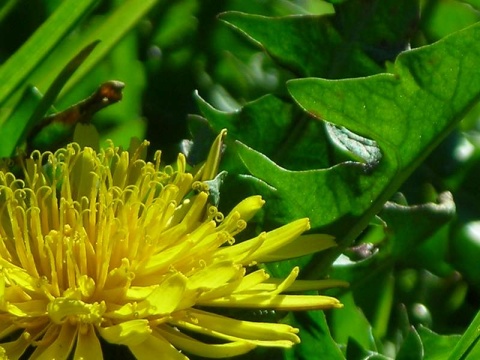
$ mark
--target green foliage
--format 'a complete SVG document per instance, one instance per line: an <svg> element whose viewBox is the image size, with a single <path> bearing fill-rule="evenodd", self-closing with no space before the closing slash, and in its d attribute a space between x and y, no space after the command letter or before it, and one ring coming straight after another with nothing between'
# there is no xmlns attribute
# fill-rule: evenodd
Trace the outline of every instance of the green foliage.
<svg viewBox="0 0 480 360"><path fill-rule="evenodd" d="M93 9L95 2L94 0L81 2L69 1L64 2L55 12L29 39L20 49L3 64L0 73L0 104L4 104L9 97L32 72L52 50L58 43L80 20L83 16Z"/></svg>
<svg viewBox="0 0 480 360"><path fill-rule="evenodd" d="M115 79L126 83L123 102L97 113L93 120L102 142L111 137L118 145L127 146L132 136L151 140L153 149L162 148L165 160L173 159L182 139L194 137L188 160L194 165L201 160L213 136L225 127L228 131L222 169L229 173L220 189L220 208L225 212L246 195L261 194L267 202L263 213L255 219L259 228L270 228L301 217L310 217L312 232L334 234L338 248L292 260L267 265L275 276L285 276L295 264L301 267L302 278L317 279L327 276L351 282L350 288L330 291L346 305L340 310L277 315L300 329L301 345L281 352L256 351L242 358L327 359L474 359L479 356L478 333L480 293L480 225L480 191L476 180L480 175L480 72L480 43L479 2L447 0L407 1L382 0L308 1L202 1L198 0L160 1L35 1L24 6L11 0L0 9L0 31L6 39L0 46L0 157L10 157L16 147L30 148L25 136L47 114L62 110L89 96L102 82ZM77 137L85 139L98 136L91 128L77 129ZM59 139L45 140L53 151Z"/></svg>

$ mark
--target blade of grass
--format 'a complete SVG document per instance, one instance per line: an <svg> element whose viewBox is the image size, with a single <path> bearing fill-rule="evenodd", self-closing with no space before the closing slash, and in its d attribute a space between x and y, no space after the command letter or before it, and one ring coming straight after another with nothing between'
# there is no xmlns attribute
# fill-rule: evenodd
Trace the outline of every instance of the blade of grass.
<svg viewBox="0 0 480 360"><path fill-rule="evenodd" d="M53 82L29 119L23 124L19 124L15 121L8 121L4 123L1 129L3 139L1 148L0 149L0 157L11 156L18 144L22 142L25 138L29 129L31 129L33 125L39 122L53 103L67 81L93 50L98 43L97 40L86 47L66 65Z"/></svg>
<svg viewBox="0 0 480 360"><path fill-rule="evenodd" d="M33 85L42 92L45 92L52 80L51 64L64 64L68 61L84 47L94 41L98 39L102 41L95 51L92 55L70 81L66 84L58 98L59 99L74 86L94 67L99 63L103 58L132 28L159 0L146 0L141 2L130 0L124 2L113 11L104 21L98 22L96 26L91 26L88 30L69 42L64 42L59 46L49 55L47 60L32 73L29 79L29 83ZM16 110L23 93L23 89L19 89L15 94L8 99L0 112L0 124L4 123Z"/></svg>
<svg viewBox="0 0 480 360"><path fill-rule="evenodd" d="M5 17L11 12L18 3L20 1L16 0L6 0L8 1L4 4L1 4L0 7L0 22L2 22Z"/></svg>
<svg viewBox="0 0 480 360"><path fill-rule="evenodd" d="M74 40L66 44L53 53L48 60L48 64L53 64L64 63L86 45L97 39L101 40L101 42L92 55L85 62L79 70L68 82L62 90L59 98L73 87L107 55L112 48L121 40L159 0L145 0L143 1L126 1L113 10L111 14L107 17L99 24L90 28ZM40 89L45 89L50 81L49 70L50 66L42 67L32 75L32 83Z"/></svg>
<svg viewBox="0 0 480 360"><path fill-rule="evenodd" d="M29 83L41 90L41 92L45 92L52 80L51 69L57 67L57 64L64 64L88 44L98 39L102 41L94 53L84 64L75 75L72 80L65 85L62 92L57 98L61 98L63 94L67 92L79 82L111 49L124 36L129 32L132 28L159 0L147 0L140 2L134 2L130 1L124 2L119 6L99 25L91 28L72 40L62 42L32 74L29 78ZM0 124L4 123L12 114L22 98L23 90L19 89L8 100L0 112Z"/></svg>
<svg viewBox="0 0 480 360"><path fill-rule="evenodd" d="M451 352L448 357L448 360L473 359L477 358L480 352L479 344L480 336L480 313L479 311L467 329Z"/></svg>
<svg viewBox="0 0 480 360"><path fill-rule="evenodd" d="M58 8L40 27L15 54L10 57L0 68L0 105L2 105L9 97L22 83L27 77L42 61L52 50L65 35L97 4L98 0L65 0Z"/></svg>

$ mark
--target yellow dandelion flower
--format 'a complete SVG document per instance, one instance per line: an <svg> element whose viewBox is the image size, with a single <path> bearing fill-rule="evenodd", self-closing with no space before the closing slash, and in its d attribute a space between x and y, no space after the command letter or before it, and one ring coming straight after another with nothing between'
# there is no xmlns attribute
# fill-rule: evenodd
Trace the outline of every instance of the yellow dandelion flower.
<svg viewBox="0 0 480 360"><path fill-rule="evenodd" d="M72 144L54 153L33 153L23 164L24 175L22 180L7 172L0 172L0 346L9 359L17 359L29 353L31 359L102 359L100 337L108 343L126 345L137 359L150 359L153 354L162 354L162 359L187 359L184 353L217 358L243 354L258 346L289 347L300 341L295 328L284 324L244 321L209 312L217 307L295 310L335 308L341 306L337 299L318 295L289 295L284 292L343 285L334 281L297 281L298 267L284 280L271 279L266 272L252 265L262 262L285 259L334 246L331 237L320 235L299 236L310 227L308 219L301 219L243 242L235 243L235 237L264 203L258 195L242 200L226 217L210 204L207 181L216 177L224 130L215 141L205 165L193 174L188 172L184 156L180 154L175 166L160 167L160 152L156 153L152 163L140 159L148 143L144 141L133 154L111 146L99 152ZM195 334L217 338L217 343L204 343L195 338Z"/></svg>

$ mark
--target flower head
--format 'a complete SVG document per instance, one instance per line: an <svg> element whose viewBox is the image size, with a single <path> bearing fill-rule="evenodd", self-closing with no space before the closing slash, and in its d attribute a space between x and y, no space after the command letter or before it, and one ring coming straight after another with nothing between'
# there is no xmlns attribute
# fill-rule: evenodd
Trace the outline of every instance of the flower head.
<svg viewBox="0 0 480 360"><path fill-rule="evenodd" d="M208 182L217 174L223 131L213 145L205 165L192 174L188 172L184 156L180 154L175 166L161 167L159 151L151 163L140 159L148 143L144 142L133 152L121 151L112 145L99 153L71 144L53 154L34 152L23 164L24 176L22 181L10 173L0 172L0 343L9 358L18 358L29 349L32 358L65 359L72 353L75 359L102 359L100 338L110 343L126 345L137 359L149 359L155 352L169 359L185 359L183 352L209 357L228 357L244 353L257 346L289 347L299 342L296 329L284 324L242 321L212 312L215 307L298 310L341 307L335 298L316 295L285 295L285 291L298 291L342 284L329 281L297 281L298 267L284 280L273 279L255 264L298 256L335 245L331 237L320 235L299 236L310 227L307 219L301 219L243 242L236 242L235 237L264 203L258 195L242 200L226 217L210 204ZM195 333L217 338L217 343L205 343L195 338Z"/></svg>

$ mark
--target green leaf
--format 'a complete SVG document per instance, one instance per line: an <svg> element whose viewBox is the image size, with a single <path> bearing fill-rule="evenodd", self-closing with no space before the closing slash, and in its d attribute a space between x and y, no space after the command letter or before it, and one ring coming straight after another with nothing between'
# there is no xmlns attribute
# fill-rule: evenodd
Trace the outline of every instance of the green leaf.
<svg viewBox="0 0 480 360"><path fill-rule="evenodd" d="M406 261L406 263L415 268L423 268L438 276L444 277L452 275L452 274L455 269L452 265L453 249L452 251L451 236L451 227L446 225L437 230L434 234L417 246L411 255L402 259ZM456 238L452 243L457 243Z"/></svg>
<svg viewBox="0 0 480 360"><path fill-rule="evenodd" d="M301 343L288 350L285 351L285 360L315 360L330 359L335 360L344 358L338 346L332 338L323 311L310 311L306 312L290 313L286 318L288 323L293 326L299 328L299 335L301 339Z"/></svg>
<svg viewBox="0 0 480 360"><path fill-rule="evenodd" d="M454 360L465 359L472 360L480 358L480 335L479 331L480 327L480 311L475 317L469 326L456 345L450 353L448 357L449 360Z"/></svg>
<svg viewBox="0 0 480 360"><path fill-rule="evenodd" d="M333 337L337 343L344 344L346 345L349 339L354 339L356 343L360 345L363 349L371 351L377 351L371 325L368 321L365 316L355 303L353 296L351 292L348 292L338 298L344 304L343 308L331 312L331 329Z"/></svg>
<svg viewBox="0 0 480 360"><path fill-rule="evenodd" d="M304 170L312 166L319 167L329 166L328 159L328 141L322 124L307 118L300 113L293 105L283 101L274 95L267 95L246 104L236 112L223 112L212 107L196 93L195 96L201 112L208 119L209 123L217 133L224 128L228 129L228 135L227 140L234 139L254 147L259 151L268 156L272 156L276 161L285 166L298 170Z"/></svg>
<svg viewBox="0 0 480 360"><path fill-rule="evenodd" d="M461 336L459 335L440 335L435 333L426 327L420 326L417 330L423 344L424 352L424 360L447 360L449 352L458 342Z"/></svg>
<svg viewBox="0 0 480 360"><path fill-rule="evenodd" d="M361 308L372 327L374 335L380 338L385 336L390 322L390 316L394 299L394 280L392 266L389 262L382 259L382 255L377 249L369 250L373 253L357 261L351 261L346 255L341 255L333 265L329 275L333 278L341 279L350 282L350 287L346 290L352 293L355 300L355 304ZM342 297L345 290L342 289L330 290L333 295ZM372 349L370 346L366 349ZM368 249L364 249L365 253Z"/></svg>
<svg viewBox="0 0 480 360"><path fill-rule="evenodd" d="M62 39L86 14L94 8L98 1L94 0L76 1L78 0L65 0L51 16L28 40L23 46L0 67L0 105L4 103L7 99L21 84Z"/></svg>
<svg viewBox="0 0 480 360"><path fill-rule="evenodd" d="M443 225L452 219L455 214L455 206L451 193L444 193L439 195L439 204L430 203L412 206L405 206L397 204L393 202L387 202L379 215L388 225L387 231L392 241L391 255L397 258L406 257L425 240L426 240Z"/></svg>
<svg viewBox="0 0 480 360"><path fill-rule="evenodd" d="M296 16L277 18L272 18L235 12L221 14L220 19L251 39L260 46L280 65L300 76L310 76L337 77L360 76L380 72L381 68L372 60L361 51L359 47L345 42L341 35L331 24L327 16Z"/></svg>
<svg viewBox="0 0 480 360"><path fill-rule="evenodd" d="M461 1L455 0L447 0L443 1L433 1L424 7L421 26L425 36L433 41L437 40L447 35L471 25L480 20L480 15L478 11L480 3L478 0Z"/></svg>
<svg viewBox="0 0 480 360"><path fill-rule="evenodd" d="M419 0L409 0L400 2L395 0L377 0L361 1L349 0L335 7L336 16L333 18L332 22L337 29L354 45L358 43L363 52L367 54L378 63L382 65L385 60L393 60L399 53L407 48L412 34L416 29L420 15Z"/></svg>
<svg viewBox="0 0 480 360"><path fill-rule="evenodd" d="M98 42L93 42L84 49L67 64L58 75L38 105L33 113L23 126L17 123L14 118L9 119L0 129L1 133L4 138L0 150L0 157L11 156L17 145L25 139L28 130L33 126L38 123L52 105L57 96L66 82L94 49Z"/></svg>
<svg viewBox="0 0 480 360"><path fill-rule="evenodd" d="M86 26L86 30L80 29L60 43L60 39L52 45L47 58L42 62L35 65L30 72L22 78L19 84L27 82L33 84L43 92L50 88L52 81L52 70L66 63L74 56L89 44L95 41L101 40L100 44L92 55L64 86L57 98L61 99L66 93L75 89L76 84L89 73L97 69L99 63L107 54L111 54L112 47L129 32L159 0L148 0L137 4L127 1L114 8L113 12L105 15L101 22L97 23L93 26ZM4 123L8 120L17 123L19 127L26 126L21 124L27 119L17 117L26 112L22 109L12 116L8 110L22 107L26 104L21 100L22 92L10 90L11 95L4 106L7 110L0 113L0 123ZM142 67L135 58L134 65L126 63L118 64L134 78L129 84L130 92L140 85L143 89L142 75ZM128 138L133 134L143 136L145 126L140 119L132 119L131 112L128 120L133 127ZM42 38L46 34L41 31L42 36L36 36L54 17L53 15L29 40L25 46L36 41L40 42L42 52L48 42ZM12 61L23 61L21 55L22 49L11 57ZM65 106L77 101L86 95L84 91ZM69 17L64 18L61 25L55 24L59 29L68 23ZM110 132L109 138L125 138L125 136L119 136L114 132ZM98 86L98 78L106 75L96 75L93 86ZM116 66L118 61L112 61L108 67ZM126 101L135 100L132 96ZM129 115L127 110L121 113ZM118 55L115 59L123 58ZM64 7L59 7L58 12ZM31 51L29 46L26 51ZM128 145L128 140L123 143ZM135 41L133 46L137 46Z"/></svg>
<svg viewBox="0 0 480 360"><path fill-rule="evenodd" d="M17 0L7 0L5 4L5 2L4 0L0 9L0 23L5 19L3 18L7 17L10 12L14 9L16 4L19 1Z"/></svg>
<svg viewBox="0 0 480 360"><path fill-rule="evenodd" d="M379 163L382 155L375 141L361 137L345 128L346 127L337 127L327 123L327 131L332 141L340 148L356 156L357 161L361 161L367 163L369 166L374 167Z"/></svg>
<svg viewBox="0 0 480 360"><path fill-rule="evenodd" d="M449 131L478 100L480 96L480 75L476 70L478 57L480 53L480 23L441 40L433 45L402 53L395 63L393 74L381 74L361 79L352 79L333 81L318 79L301 79L289 81L288 87L291 94L301 107L314 116L345 127L363 136L373 138L379 145L384 154L386 165L403 170L414 168L445 136Z"/></svg>
<svg viewBox="0 0 480 360"><path fill-rule="evenodd" d="M84 65L72 78L66 85L62 92L67 92L73 87L104 58L119 41L137 25L142 18L158 3L158 0L144 0L139 2L127 1L121 2L108 17L97 26L92 26L78 39L75 42L68 45L70 54L75 53L88 44L98 39L101 41L96 51L86 60ZM61 51L65 54L65 49Z"/></svg>
<svg viewBox="0 0 480 360"><path fill-rule="evenodd" d="M95 51L85 62L82 67L67 83L59 96L60 99L68 92L72 90L78 83L82 79L97 66L102 59L109 54L112 49L142 18L159 0L148 0L137 3L128 1L123 2L112 11L105 16L99 24L95 23L93 26L88 26L86 30L77 32L57 46L45 61L33 72L29 81L44 92L52 83L51 69L59 64L67 63L69 60L89 44L99 40L100 42ZM94 86L98 86L98 80L96 80Z"/></svg>
<svg viewBox="0 0 480 360"><path fill-rule="evenodd" d="M350 338L347 345L347 354L346 358L349 360L391 360L391 358L385 356L374 351L366 350L352 338Z"/></svg>
<svg viewBox="0 0 480 360"><path fill-rule="evenodd" d="M480 0L463 0L463 2L467 3L473 7L474 9L479 10L480 10Z"/></svg>
<svg viewBox="0 0 480 360"><path fill-rule="evenodd" d="M423 360L423 345L420 337L415 328L412 326L409 331L396 357L397 360Z"/></svg>
<svg viewBox="0 0 480 360"><path fill-rule="evenodd" d="M248 37L260 46L281 65L301 76L319 76L329 78L347 77L368 75L380 72L385 60L394 59L398 53L406 48L411 34L418 19L419 9L418 0L403 1L401 5L396 0L376 0L372 1L350 1L335 7L336 16L297 16L273 18L236 12L221 13L220 19L230 26Z"/></svg>
<svg viewBox="0 0 480 360"><path fill-rule="evenodd" d="M319 228L336 236L340 246L329 253L330 262L366 227L371 217L375 215L412 172L452 129L478 100L480 96L480 74L478 70L478 59L480 55L480 24L471 27L445 38L433 45L402 53L395 62L393 74L380 74L360 79L329 80L312 78L293 80L288 83L288 88L292 96L304 110L320 119L324 119L338 126L343 126L363 137L374 140L382 152L382 161L372 170L360 163L343 163L328 169L294 172L281 168L262 155L246 147L239 147L240 156L253 176L258 177L277 190L282 195L273 200L271 214L280 224L301 216L310 217L313 228ZM320 262L312 272L318 274L327 262Z"/></svg>
<svg viewBox="0 0 480 360"><path fill-rule="evenodd" d="M449 259L455 267L469 282L469 283L477 288L480 288L480 269L478 265L478 261L480 256L480 221L476 220L462 224L457 224L454 228L454 233L453 240L449 247Z"/></svg>
<svg viewBox="0 0 480 360"><path fill-rule="evenodd" d="M291 171L281 168L262 154L244 145L238 144L238 153L252 175L262 180L275 190L280 196L268 199L266 206L270 218L280 224L301 216L309 217L313 228L317 228L328 224L332 224L342 217L338 215L342 213L348 214L355 202L366 201L363 197L371 199L375 193L370 192L365 181L362 183L358 180L364 173L363 165L358 163L348 163L326 170ZM346 187L342 193L335 193L335 186L337 182L347 182L351 185ZM328 190L331 186L333 191ZM350 225L354 221L349 221Z"/></svg>

